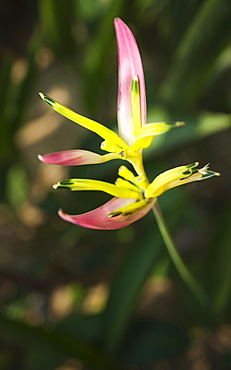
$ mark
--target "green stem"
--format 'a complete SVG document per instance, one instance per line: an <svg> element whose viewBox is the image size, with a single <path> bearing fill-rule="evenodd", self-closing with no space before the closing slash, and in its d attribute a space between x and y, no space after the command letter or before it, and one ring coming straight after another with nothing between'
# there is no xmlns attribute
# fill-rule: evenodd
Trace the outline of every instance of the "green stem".
<svg viewBox="0 0 231 370"><path fill-rule="evenodd" d="M211 303L205 293L201 287L191 274L183 261L177 251L172 238L170 234L162 213L157 201L153 208L153 210L159 229L167 249L170 256L178 272L182 279L189 288L200 303L204 308L211 310Z"/></svg>

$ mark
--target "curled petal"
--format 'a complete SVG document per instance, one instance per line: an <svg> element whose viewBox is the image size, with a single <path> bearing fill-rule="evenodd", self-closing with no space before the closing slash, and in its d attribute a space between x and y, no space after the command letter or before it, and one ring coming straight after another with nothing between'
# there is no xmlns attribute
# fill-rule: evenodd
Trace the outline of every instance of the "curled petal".
<svg viewBox="0 0 231 370"><path fill-rule="evenodd" d="M156 123L149 123L142 127L137 136L137 138L132 147L134 151L145 148L149 147L153 139L157 136L165 133L175 128L184 126L184 122L166 123L168 122L158 122Z"/></svg>
<svg viewBox="0 0 231 370"><path fill-rule="evenodd" d="M147 198L156 197L160 195L164 192L171 188L192 182L207 179L214 176L219 176L220 174L216 172L208 170L208 165L204 166L203 168L199 169L197 167L199 163L195 161L195 163L189 165L177 167L164 172L155 178L153 182L149 185L145 191L145 197Z"/></svg>
<svg viewBox="0 0 231 370"><path fill-rule="evenodd" d="M139 201L138 201L123 207L116 210L112 212L107 216L110 217L115 217L119 215L121 215L125 216L130 215L136 212L146 206L146 205L148 201L149 200L143 199Z"/></svg>
<svg viewBox="0 0 231 370"><path fill-rule="evenodd" d="M99 155L99 154L88 151L82 150L71 150L67 151L64 151L50 154L42 156L43 155L38 155L39 160L45 163L51 164L64 165L72 166L77 165L94 164L107 162L107 161L118 158L122 158L119 155L111 153L104 155Z"/></svg>
<svg viewBox="0 0 231 370"><path fill-rule="evenodd" d="M120 215L112 217L107 216L116 210L121 208L135 203L135 200L129 199L114 198L102 206L91 211L83 214L77 215L69 215L65 213L60 209L58 213L61 218L66 221L74 224L88 228L95 229L109 230L118 229L125 227L138 220L144 216L150 211L154 204L156 200L154 199L149 200L144 206L144 207L131 214L125 215L126 216Z"/></svg>
<svg viewBox="0 0 231 370"><path fill-rule="evenodd" d="M134 77L135 75L139 82L139 88L141 111L141 123L143 126L146 122L146 102L145 83L142 63L138 47L135 38L130 30L123 21L118 18L116 18L114 22L116 34L118 49L119 78L118 95L118 125L121 138L129 145L131 146L135 139L132 134L133 133L132 120L131 90Z"/></svg>

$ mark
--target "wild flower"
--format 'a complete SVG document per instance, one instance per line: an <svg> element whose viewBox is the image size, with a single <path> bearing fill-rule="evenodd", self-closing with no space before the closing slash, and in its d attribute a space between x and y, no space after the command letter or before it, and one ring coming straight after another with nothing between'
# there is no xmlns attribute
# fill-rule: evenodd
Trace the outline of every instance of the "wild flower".
<svg viewBox="0 0 231 370"><path fill-rule="evenodd" d="M45 155L38 158L43 162L51 164L72 165L78 165L102 163L115 159L121 159L127 161L133 166L135 174L124 165L119 168L118 172L119 176L114 184L92 179L71 179L62 181L54 185L54 189L67 188L73 191L90 190L106 192L114 197L102 206L92 211L78 215L68 215L59 209L59 214L62 219L81 226L97 229L118 229L126 226L146 215L156 204L157 197L167 190L177 186L219 175L219 173L210 171L207 165L200 169L198 167L198 161L192 164L180 166L166 171L159 175L150 183L145 172L143 164L142 150L150 146L154 138L158 135L163 134L174 128L182 126L184 122L166 123L168 122L146 123L146 96L144 75L141 58L136 41L131 31L122 20L118 18L114 20L118 49L118 60L119 64L118 73L119 80L118 93L118 103L117 112L119 135L102 124L80 115L72 111L46 95L40 93L41 98L60 114L80 125L94 132L103 138L100 148L108 153L103 155L83 150L71 150Z"/></svg>

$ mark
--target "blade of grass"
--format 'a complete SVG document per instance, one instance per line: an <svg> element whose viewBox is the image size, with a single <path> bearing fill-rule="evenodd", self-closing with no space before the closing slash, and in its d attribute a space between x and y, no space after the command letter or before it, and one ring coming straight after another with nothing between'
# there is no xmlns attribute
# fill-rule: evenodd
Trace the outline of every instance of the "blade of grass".
<svg viewBox="0 0 231 370"><path fill-rule="evenodd" d="M207 289L212 297L214 302L214 306L219 313L224 314L227 308L230 301L231 293L230 295L231 272L230 264L231 256L231 250L230 246L231 236L230 220L231 212L231 206L230 201L227 206L224 210L220 217L218 224L217 230L214 234L214 238L208 251L206 257L206 263L204 267L204 279L207 285Z"/></svg>
<svg viewBox="0 0 231 370"><path fill-rule="evenodd" d="M74 0L67 1L63 0L55 1L57 0L42 0L39 2L40 12L40 16L43 34L44 38L48 40L48 43L51 43L52 49L60 56L66 57L72 54L75 47L75 44L72 33L72 29L74 22L76 19L77 7Z"/></svg>
<svg viewBox="0 0 231 370"><path fill-rule="evenodd" d="M141 240L133 247L131 252L125 262L112 284L109 298L104 315L104 326L106 330L104 334L104 347L108 353L114 353L116 350L126 329L136 301L143 285L153 268L153 264L157 259L161 251L160 244L161 246L161 240L160 236L157 232L154 237L149 234L149 236Z"/></svg>
<svg viewBox="0 0 231 370"><path fill-rule="evenodd" d="M99 100L102 89L107 75L110 68L110 55L109 51L111 47L111 45L115 44L115 35L114 31L113 22L114 18L120 16L123 8L127 1L119 0L114 0L109 7L105 16L104 16L99 24L99 29L98 27L97 33L89 49L84 70L85 78L85 98L88 110L89 110L94 114L98 105Z"/></svg>
<svg viewBox="0 0 231 370"><path fill-rule="evenodd" d="M9 55L5 55L2 62L0 73L0 97L1 95L0 104L0 118L1 122L0 129L0 154L1 161L8 161L10 155L9 155L11 151L11 147L13 143L8 141L9 131L9 126L6 121L6 114L9 103L7 100L9 88L11 83L11 71L13 63L13 58Z"/></svg>
<svg viewBox="0 0 231 370"><path fill-rule="evenodd" d="M210 315L212 310L211 309L211 303L208 297L198 282L194 278L186 266L184 262L176 249L174 243L164 219L160 208L157 201L153 208L153 212L155 216L158 226L171 259L175 266L178 272L182 279L189 289L194 295L202 307L208 311Z"/></svg>
<svg viewBox="0 0 231 370"><path fill-rule="evenodd" d="M175 148L179 149L180 146L184 146L193 142L196 142L204 139L211 135L227 130L231 128L231 115L229 114L207 112L203 112L197 117L188 119L183 117L182 120L186 122L186 124L184 127L172 131L166 135L162 135L155 138L154 144L147 148L144 152L145 157L148 158L155 153L161 155L167 153ZM154 112L150 114L149 121L152 121L157 117ZM163 116L164 120L168 120L167 116Z"/></svg>
<svg viewBox="0 0 231 370"><path fill-rule="evenodd" d="M177 48L171 64L168 78L163 88L162 95L171 109L177 111L187 112L193 109L203 90L207 82L213 65L217 57L223 49L227 46L230 41L231 29L230 24L231 4L231 0L206 0L201 5L198 12L188 27Z"/></svg>

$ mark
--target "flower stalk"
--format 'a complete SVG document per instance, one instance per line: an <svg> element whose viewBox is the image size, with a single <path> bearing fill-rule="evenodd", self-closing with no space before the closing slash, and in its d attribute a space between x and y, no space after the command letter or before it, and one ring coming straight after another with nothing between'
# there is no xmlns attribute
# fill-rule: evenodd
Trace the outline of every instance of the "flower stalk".
<svg viewBox="0 0 231 370"><path fill-rule="evenodd" d="M194 295L198 301L204 309L211 309L211 303L208 297L201 287L191 274L182 259L177 250L173 240L169 231L158 202L156 202L152 209L160 232L162 236L165 245L172 261L174 265L180 276L189 289Z"/></svg>

